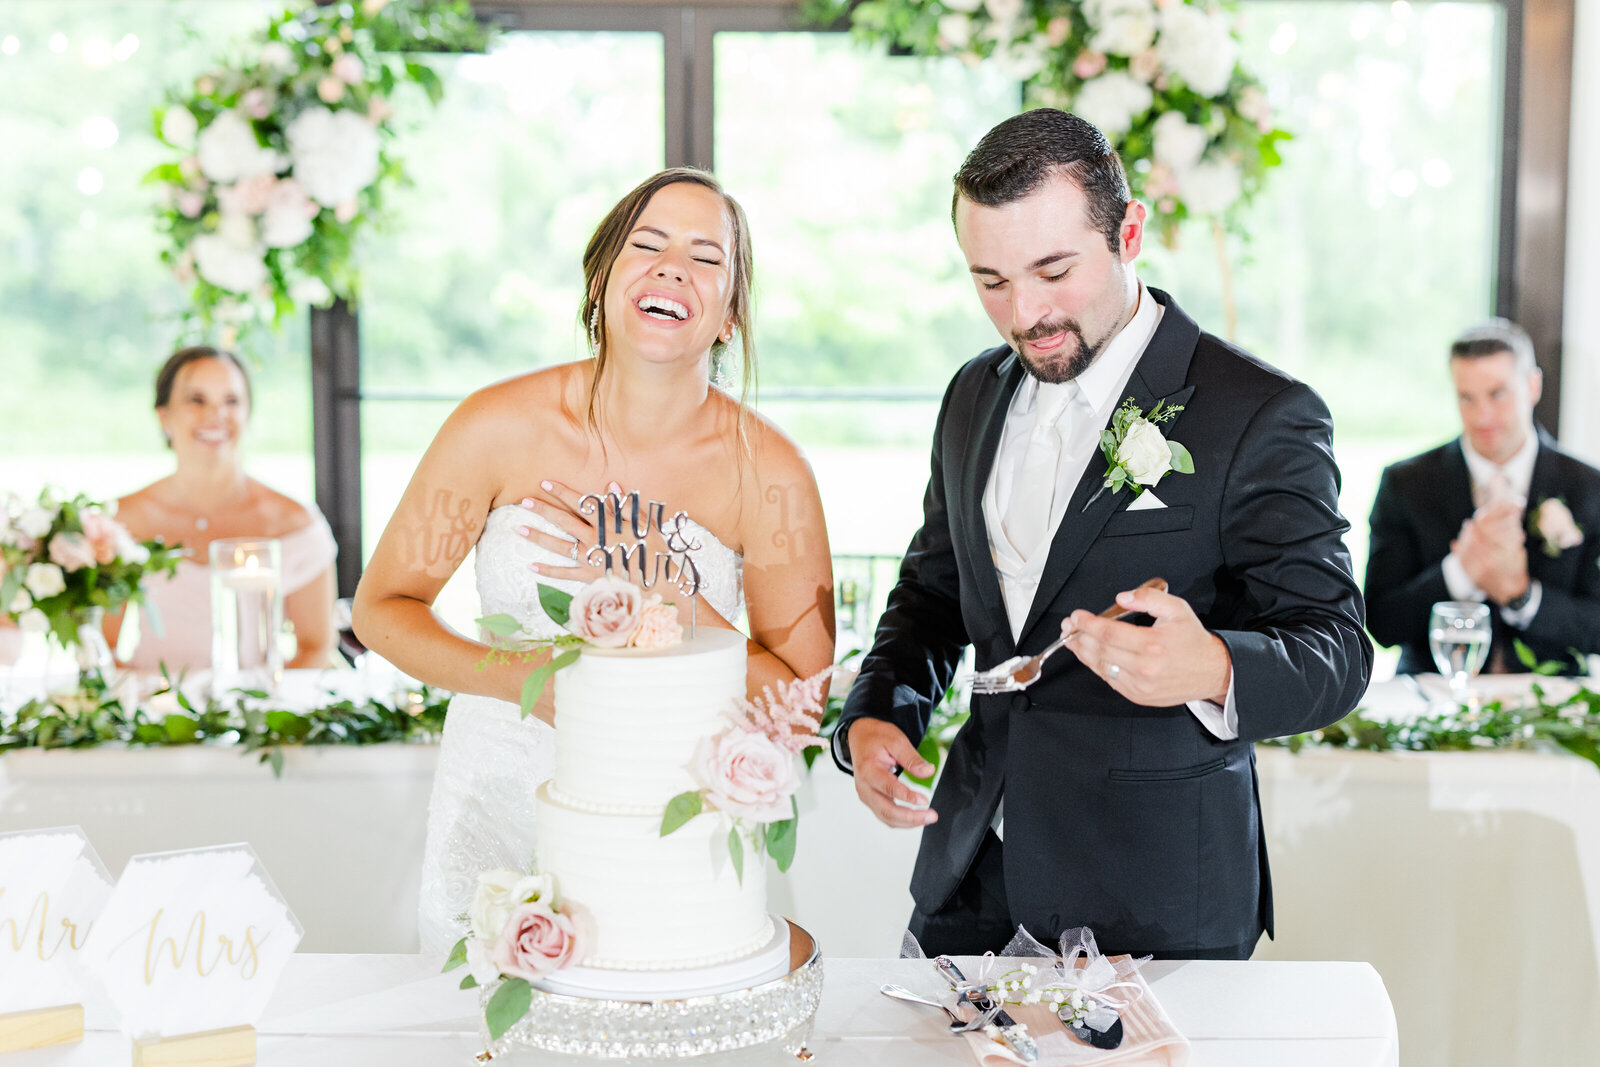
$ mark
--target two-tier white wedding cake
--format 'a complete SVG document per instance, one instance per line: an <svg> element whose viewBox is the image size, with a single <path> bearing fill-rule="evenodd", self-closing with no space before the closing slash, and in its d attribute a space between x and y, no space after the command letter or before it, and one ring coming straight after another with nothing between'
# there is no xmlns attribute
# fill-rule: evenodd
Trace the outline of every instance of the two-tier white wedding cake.
<svg viewBox="0 0 1600 1067"><path fill-rule="evenodd" d="M788 926L767 914L765 856L745 862L741 880L726 849L729 826L718 816L696 817L668 837L661 834L665 805L675 796L698 786L689 770L700 742L728 726L727 714L746 693L745 637L729 630L703 630L693 639L660 650L586 648L576 663L555 675L556 774L538 790L537 867L557 879L562 897L581 904L593 919L594 939L581 964L552 973L539 984L551 991L617 997L687 996L750 985L785 974L788 968Z"/></svg>

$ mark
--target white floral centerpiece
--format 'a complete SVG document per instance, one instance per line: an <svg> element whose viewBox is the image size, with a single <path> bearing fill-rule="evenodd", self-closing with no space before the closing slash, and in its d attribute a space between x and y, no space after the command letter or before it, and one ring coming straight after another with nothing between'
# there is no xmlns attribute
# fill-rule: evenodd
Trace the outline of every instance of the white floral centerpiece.
<svg viewBox="0 0 1600 1067"><path fill-rule="evenodd" d="M1275 125L1272 107L1260 82L1240 64L1234 16L1221 5L1188 0L823 0L808 0L804 10L813 22L829 25L847 17L856 36L923 55L954 56L967 63L992 62L1023 84L1028 106L1054 106L1069 110L1102 129L1122 157L1134 196L1148 204L1153 228L1170 244L1184 219L1203 218L1232 226L1238 209L1260 190L1267 171L1281 162L1277 146L1292 135Z"/></svg>
<svg viewBox="0 0 1600 1067"><path fill-rule="evenodd" d="M156 574L172 575L183 553L159 540L137 541L115 517L115 504L102 504L82 495L63 500L47 489L31 505L10 494L0 504L0 611L24 630L49 633L65 648L79 650L80 687L104 689L102 673L111 658L97 627L104 611L116 611L129 602L143 602L142 582Z"/></svg>
<svg viewBox="0 0 1600 1067"><path fill-rule="evenodd" d="M436 102L443 88L435 72L401 51L482 50L487 34L461 0L366 0L335 5L297 4L274 18L258 36L236 48L234 57L201 74L155 113L157 136L178 158L154 167L146 178L159 184L158 228L169 241L161 256L181 282L192 285L191 325L218 329L222 344L232 347L244 329L280 320L301 304L326 305L335 297L354 299L359 285L353 246L364 226L381 216L386 191L405 179L400 163L388 147L395 134L391 99L402 82L416 83Z"/></svg>

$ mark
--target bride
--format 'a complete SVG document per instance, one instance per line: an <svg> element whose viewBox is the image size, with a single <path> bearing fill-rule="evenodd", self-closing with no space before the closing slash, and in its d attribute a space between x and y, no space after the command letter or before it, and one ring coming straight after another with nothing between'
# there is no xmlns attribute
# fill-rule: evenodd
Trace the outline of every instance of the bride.
<svg viewBox="0 0 1600 1067"><path fill-rule="evenodd" d="M587 295L581 307L594 357L514 377L476 392L455 409L426 452L366 567L355 598L354 625L361 641L417 679L453 690L430 807L419 916L423 952L444 952L460 936L479 870L531 862L535 789L553 773L552 687L524 720L517 709L523 680L537 663L485 663L488 646L450 630L431 609L435 597L474 545L482 612L512 614L535 637L561 632L538 605L539 583L573 591L603 572L585 561L596 534L577 502L586 492L631 491L693 517L686 531L703 584L693 600L673 592L683 624L733 629L742 610L748 619L748 689L815 674L832 662L834 631L830 552L816 482L796 445L739 399L710 384L711 361L740 336L747 394L753 369L750 241L745 213L708 173L680 167L653 175L612 207L590 240L583 261Z"/></svg>

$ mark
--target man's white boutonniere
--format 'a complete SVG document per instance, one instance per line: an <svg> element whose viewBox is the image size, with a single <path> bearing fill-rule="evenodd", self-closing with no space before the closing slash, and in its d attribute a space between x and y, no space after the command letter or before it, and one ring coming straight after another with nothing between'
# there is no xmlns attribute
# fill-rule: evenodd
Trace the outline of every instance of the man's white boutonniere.
<svg viewBox="0 0 1600 1067"><path fill-rule="evenodd" d="M1582 544L1584 534L1562 499L1553 497L1544 499L1529 515L1528 524L1531 532L1541 540L1544 553L1549 557L1556 558L1562 551Z"/></svg>
<svg viewBox="0 0 1600 1067"><path fill-rule="evenodd" d="M1136 497L1171 471L1188 474L1194 471L1192 456L1182 444L1168 440L1158 427L1184 410L1182 405L1167 407L1159 400L1148 413L1143 412L1130 395L1114 413L1110 428L1101 432L1100 447L1108 462L1103 484L1090 500L1091 505L1107 487L1115 494L1127 485Z"/></svg>

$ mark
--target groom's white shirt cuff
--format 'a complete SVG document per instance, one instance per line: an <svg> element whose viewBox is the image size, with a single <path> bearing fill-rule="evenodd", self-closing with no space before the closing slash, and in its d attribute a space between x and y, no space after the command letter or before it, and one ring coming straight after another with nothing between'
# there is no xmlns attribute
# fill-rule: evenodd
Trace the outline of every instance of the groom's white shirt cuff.
<svg viewBox="0 0 1600 1067"><path fill-rule="evenodd" d="M1220 740L1229 741L1237 739L1239 735L1234 681L1231 670L1225 704L1220 705L1210 700L1198 700L1186 702L1188 707L1206 729Z"/></svg>

